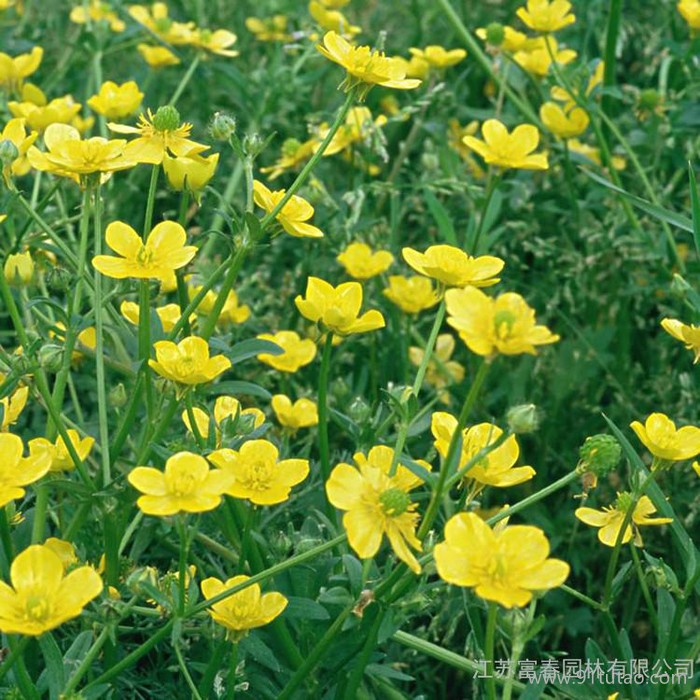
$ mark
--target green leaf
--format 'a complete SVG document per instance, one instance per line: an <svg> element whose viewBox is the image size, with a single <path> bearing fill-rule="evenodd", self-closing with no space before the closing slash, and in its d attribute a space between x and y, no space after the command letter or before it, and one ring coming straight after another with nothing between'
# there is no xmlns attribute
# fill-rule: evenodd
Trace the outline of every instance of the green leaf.
<svg viewBox="0 0 700 700"><path fill-rule="evenodd" d="M254 338L246 340L240 342L231 347L226 342L219 339L212 339L210 343L211 349L223 353L234 365L262 353L266 354L277 355L283 354L284 350L280 346L273 342L261 339Z"/></svg>
<svg viewBox="0 0 700 700"><path fill-rule="evenodd" d="M674 617L676 610L676 604L673 598L667 590L661 588L657 590L657 602L658 632L656 659L662 659L666 654L666 647L671 635L671 630Z"/></svg>
<svg viewBox="0 0 700 700"><path fill-rule="evenodd" d="M221 382L208 387L207 393L211 395L230 395L237 396L245 395L260 398L269 401L272 396L267 390L260 386L251 382L233 380L231 381Z"/></svg>
<svg viewBox="0 0 700 700"><path fill-rule="evenodd" d="M296 618L300 618L308 620L326 620L330 619L330 615L326 609L318 603L310 599L293 596L287 596L288 604L284 611L285 617Z"/></svg>
<svg viewBox="0 0 700 700"><path fill-rule="evenodd" d="M277 673L282 670L274 652L263 642L257 634L249 635L239 642L240 653L244 652L258 663Z"/></svg>
<svg viewBox="0 0 700 700"><path fill-rule="evenodd" d="M435 196L431 190L425 189L423 195L427 206L431 214L437 225L440 236L447 244L454 246L458 246L455 230L448 212L438 199Z"/></svg>
<svg viewBox="0 0 700 700"><path fill-rule="evenodd" d="M62 653L51 633L45 633L39 637L39 643L46 666L45 672L48 682L49 696L51 700L57 700L66 683L65 672Z"/></svg>
<svg viewBox="0 0 700 700"><path fill-rule="evenodd" d="M690 195L692 210L692 218L694 241L697 254L700 256L700 198L698 194L697 184L695 174L691 163L689 161L689 177Z"/></svg>

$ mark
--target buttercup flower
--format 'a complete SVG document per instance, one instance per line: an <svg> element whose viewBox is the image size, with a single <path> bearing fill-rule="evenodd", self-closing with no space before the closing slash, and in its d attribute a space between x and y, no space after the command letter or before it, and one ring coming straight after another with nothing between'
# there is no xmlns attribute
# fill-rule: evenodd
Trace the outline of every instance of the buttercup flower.
<svg viewBox="0 0 700 700"><path fill-rule="evenodd" d="M283 141L280 157L273 165L261 168L261 172L268 175L270 182L289 170L294 170L298 168L312 156L320 142L315 137L304 142L301 142L294 138L290 138ZM323 155L327 155L326 151Z"/></svg>
<svg viewBox="0 0 700 700"><path fill-rule="evenodd" d="M212 605L208 611L214 621L223 626L232 633L234 638L240 638L247 630L263 626L269 623L281 614L287 606L288 601L284 596L276 592L261 594L260 586L256 583ZM238 575L224 582L214 577L206 578L201 584L202 593L205 599L211 599L223 592L247 581L251 577L244 575Z"/></svg>
<svg viewBox="0 0 700 700"><path fill-rule="evenodd" d="M301 339L295 331L281 331L274 334L263 334L256 336L262 340L267 340L278 345L283 351L280 355L275 355L268 353L257 354L257 359L279 371L292 373L297 371L300 367L310 364L316 355L316 345L312 339Z"/></svg>
<svg viewBox="0 0 700 700"><path fill-rule="evenodd" d="M217 55L228 57L235 57L239 55L238 51L229 48L237 41L237 36L228 30L220 29L212 31L208 29L197 29L193 33L189 43L193 46L208 51Z"/></svg>
<svg viewBox="0 0 700 700"><path fill-rule="evenodd" d="M374 557L378 551L385 533L395 553L416 574L420 573L421 567L410 548L421 552L421 544L415 534L418 521L417 504L411 501L409 492L424 482L404 466L399 464L393 477L389 476L394 450L386 446L372 447L367 456L358 452L353 457L357 467L342 463L334 468L326 484L326 493L331 504L346 512L343 517L343 525L347 533L350 545L360 558L366 559ZM428 470L432 467L422 460L415 460L419 465Z"/></svg>
<svg viewBox="0 0 700 700"><path fill-rule="evenodd" d="M700 30L700 0L679 0L676 6L678 11L687 23L690 29L696 31Z"/></svg>
<svg viewBox="0 0 700 700"><path fill-rule="evenodd" d="M558 44L555 38L550 35L528 41L522 50L518 51L514 54L513 59L524 70L536 76L542 77L547 75L553 61L558 64L566 65L577 57L577 52L569 49L559 50Z"/></svg>
<svg viewBox="0 0 700 700"><path fill-rule="evenodd" d="M402 248L403 259L415 270L421 274L433 278L447 286L463 287L467 286L478 287L492 286L500 281L495 275L499 274L505 263L500 258L489 256L472 257L460 249L449 245L430 246L423 254L409 247Z"/></svg>
<svg viewBox="0 0 700 700"><path fill-rule="evenodd" d="M447 50L443 47L438 45L430 45L422 49L414 48L410 48L411 55L425 62L432 68L442 69L456 65L466 57L467 53L464 49Z"/></svg>
<svg viewBox="0 0 700 700"><path fill-rule="evenodd" d="M24 119L28 127L40 133L44 133L51 124L71 124L81 109L81 105L75 102L71 94L49 101L39 89L32 86L32 100L25 99L21 102L13 101L8 102L8 108L14 117ZM29 92L30 85L26 85L23 94Z"/></svg>
<svg viewBox="0 0 700 700"><path fill-rule="evenodd" d="M151 68L158 69L179 64L180 60L174 53L167 48L162 46L152 46L142 43L137 45L137 49L146 62Z"/></svg>
<svg viewBox="0 0 700 700"><path fill-rule="evenodd" d="M231 367L231 361L223 355L217 355L210 358L208 344L204 339L194 336L183 338L178 345L170 341L160 341L155 343L156 360L149 360L149 366L161 376L179 384L192 385L209 382Z"/></svg>
<svg viewBox="0 0 700 700"><path fill-rule="evenodd" d="M8 121L4 128L0 134L0 142L4 141L8 141L15 147L16 152L7 159L3 158L1 164L3 177L8 186L12 176L22 176L27 174L31 168L31 166L27 158L27 153L29 149L38 137L38 133L34 131L27 133L26 126L26 120L20 118L16 118Z"/></svg>
<svg viewBox="0 0 700 700"><path fill-rule="evenodd" d="M109 25L111 30L118 33L124 31L126 25L111 8L110 5L102 0L90 0L87 6L83 5L77 6L72 9L70 15L70 20L77 24L85 24L89 21L97 22L102 21L106 21Z"/></svg>
<svg viewBox="0 0 700 700"><path fill-rule="evenodd" d="M34 272L34 263L30 251L7 255L3 269L4 276L9 285L20 286L25 286L31 283Z"/></svg>
<svg viewBox="0 0 700 700"><path fill-rule="evenodd" d="M527 353L536 355L536 346L559 341L559 336L552 333L546 326L536 325L535 312L520 295L513 293L505 293L494 299L473 287L462 289L453 289L446 292L448 323L459 332L460 337L473 353L484 356L490 356L497 353L509 355Z"/></svg>
<svg viewBox="0 0 700 700"><path fill-rule="evenodd" d="M182 512L196 513L214 510L221 502L223 493L230 487L232 480L229 474L220 470L210 470L207 461L199 455L188 452L179 452L169 458L166 463L164 472L150 467L136 467L126 476L131 485L143 494L137 501L138 506L146 515L167 516Z"/></svg>
<svg viewBox="0 0 700 700"><path fill-rule="evenodd" d="M391 275L389 279L389 285L382 293L393 303L406 313L416 314L437 304L440 299L434 288L431 280L425 277L417 276L406 277L399 275Z"/></svg>
<svg viewBox="0 0 700 700"><path fill-rule="evenodd" d="M0 454L2 454L3 463L0 472L0 508L12 501L23 497L25 493L24 487L37 481L49 471L51 464L51 459L49 455L44 453L31 455L27 458L23 457L24 446L21 438L13 434L7 433L0 433Z"/></svg>
<svg viewBox="0 0 700 700"><path fill-rule="evenodd" d="M571 3L566 0L527 0L526 8L520 8L516 11L517 15L530 29L541 32L552 32L563 28L575 22L575 16L570 13Z"/></svg>
<svg viewBox="0 0 700 700"><path fill-rule="evenodd" d="M62 124L52 124L47 127L44 137L44 142L48 150L43 152L31 145L27 154L31 164L35 169L70 178L80 183L80 177L98 173L109 173L133 167L137 162L126 155L126 140L109 140L99 137L82 140L78 131L74 127Z"/></svg>
<svg viewBox="0 0 700 700"><path fill-rule="evenodd" d="M360 309L362 304L362 286L356 282L343 283L335 287L321 279L314 277L309 277L307 281L306 296L297 295L294 302L302 316L315 323L319 323L332 332L339 335L368 332L385 326L385 322L381 313L376 310L370 310L359 316Z"/></svg>
<svg viewBox="0 0 700 700"><path fill-rule="evenodd" d="M500 445L494 448L469 468L464 477L472 489L472 497L479 493L485 486L504 488L520 484L532 478L536 471L530 466L514 467L519 457L519 447L515 436L511 435ZM504 432L497 426L487 423L480 423L463 431L461 453L458 464L459 469L464 467L477 456L479 452L499 441ZM434 443L438 452L444 459L447 455L452 437L457 426L457 421L452 415L442 412L437 412L432 414L431 431L435 439Z"/></svg>
<svg viewBox="0 0 700 700"><path fill-rule="evenodd" d="M176 222L166 221L157 224L149 234L144 243L135 230L125 223L117 221L109 224L106 230L106 241L108 246L122 257L100 255L93 258L93 266L104 275L117 279L135 278L140 279L164 279L190 262L197 252L197 247L185 245L187 235L183 227Z"/></svg>
<svg viewBox="0 0 700 700"><path fill-rule="evenodd" d="M101 86L99 92L87 101L88 106L98 113L110 119L119 119L127 117L134 113L139 108L143 95L135 81L129 81L119 85L111 81L106 81Z"/></svg>
<svg viewBox="0 0 700 700"><path fill-rule="evenodd" d="M324 36L323 45L317 45L318 49L325 57L346 69L347 77L343 82L342 87L347 90L357 85L361 85L358 98L362 101L371 87L378 85L389 88L400 89L412 89L420 86L421 80L406 78L405 63L400 59L386 57L384 53L379 51L373 51L367 46L354 47L346 40L335 32L331 31Z"/></svg>
<svg viewBox="0 0 700 700"><path fill-rule="evenodd" d="M425 382L436 389L439 400L443 403L449 403L450 397L447 387L462 381L465 374L465 369L463 365L451 359L455 346L455 338L450 334L440 334L437 338L433 354L427 365L425 377ZM425 349L417 347L409 347L409 359L414 366L419 367L423 360Z"/></svg>
<svg viewBox="0 0 700 700"><path fill-rule="evenodd" d="M235 419L239 417L251 423L253 429L260 427L265 421L265 414L259 408L250 408L242 409L239 400L231 396L219 396L215 401L213 414L217 437L216 442L219 443L220 429L227 418ZM209 438L210 421L209 414L197 407L193 407L193 413L195 422L199 435L205 440ZM184 410L181 415L184 424L189 432L193 432L188 411Z"/></svg>
<svg viewBox="0 0 700 700"><path fill-rule="evenodd" d="M665 415L661 413L653 413L647 417L644 425L637 421L632 422L630 426L641 441L654 457L668 461L681 461L694 458L700 453L700 428L692 426L686 426L676 429L675 423Z"/></svg>
<svg viewBox="0 0 700 700"><path fill-rule="evenodd" d="M11 395L3 397L0 401L0 405L3 409L0 419L0 431L6 431L10 425L14 424L25 407L27 402L29 391L28 387L24 386L16 389ZM0 434L0 439L2 439L2 434Z"/></svg>
<svg viewBox="0 0 700 700"><path fill-rule="evenodd" d="M126 155L141 163L161 164L166 153L172 154L176 156L189 156L199 154L210 147L193 141L188 138L191 131L192 125L188 123L181 124L179 112L173 106L165 106L159 108L154 116L149 108L147 115L141 114L135 127L108 122L108 127L116 133L125 134L138 134L137 138L129 142Z"/></svg>
<svg viewBox="0 0 700 700"><path fill-rule="evenodd" d="M100 594L104 585L98 573L90 566L78 567L66 575L61 558L47 545L32 545L19 554L14 560L10 568L11 586L0 581L0 630L6 634L16 634L38 636L57 627L70 619L79 616L86 605Z"/></svg>
<svg viewBox="0 0 700 700"><path fill-rule="evenodd" d="M209 460L232 479L225 492L234 498L245 499L256 505L271 505L281 503L288 499L292 487L302 482L309 474L309 461L300 459L290 459L278 461L278 450L271 442L264 440L249 440L243 444L238 451L226 448L215 451L208 456Z"/></svg>
<svg viewBox="0 0 700 700"><path fill-rule="evenodd" d="M535 591L545 591L562 585L569 575L570 567L564 561L548 558L550 551L549 543L543 531L536 527L519 525L504 526L503 521L492 530L476 513L460 513L450 518L445 527L445 541L435 546L434 553L438 574L442 579L451 584L474 588L475 594L486 600L494 601L507 608L521 607L529 603Z"/></svg>
<svg viewBox="0 0 700 700"><path fill-rule="evenodd" d="M284 427L293 430L315 426L319 422L317 405L309 399L305 398L299 399L293 403L286 395L277 394L272 397L271 405L278 421Z"/></svg>
<svg viewBox="0 0 700 700"><path fill-rule="evenodd" d="M248 17L245 21L246 28L255 35L255 38L260 41L268 41L273 42L277 41L282 42L290 41L292 37L287 30L288 19L285 15L279 14L271 17L265 18Z"/></svg>
<svg viewBox="0 0 700 700"><path fill-rule="evenodd" d="M45 454L50 456L50 472L60 472L74 469L76 466L66 446L64 439L59 436L54 443L43 437L33 439L28 442L30 457L38 458ZM94 438L88 436L81 439L79 433L73 429L68 429L67 432L70 442L81 461L85 460L89 454L94 444Z"/></svg>
<svg viewBox="0 0 700 700"><path fill-rule="evenodd" d="M231 290L227 296L225 303L217 320L217 325L225 326L232 323L237 324L243 323L250 317L251 313L250 307L239 303L238 297L235 291ZM209 290L198 305L196 310L198 314L203 315L209 314L213 308L217 298L218 293L213 290ZM198 294L203 285L196 285L194 286L188 286L188 294L190 301Z"/></svg>
<svg viewBox="0 0 700 700"><path fill-rule="evenodd" d="M308 7L310 13L313 18L323 30L336 32L341 35L346 36L350 38L361 32L361 27L351 24L345 16L340 11L328 8L316 0L311 0Z"/></svg>
<svg viewBox="0 0 700 700"><path fill-rule="evenodd" d="M571 139L567 141L567 145L570 151L583 156L597 165L602 167L602 162L600 149L581 142L577 139ZM616 170L624 170L626 166L626 161L623 157L613 154L611 160L612 167Z"/></svg>
<svg viewBox="0 0 700 700"><path fill-rule="evenodd" d="M155 2L149 7L141 5L132 5L128 7L129 14L138 22L169 44L176 45L191 43L194 26L194 22L182 23L174 21L169 17L168 5L164 2Z"/></svg>
<svg viewBox="0 0 700 700"><path fill-rule="evenodd" d="M323 232L318 228L306 222L314 216L314 209L310 203L297 195L293 195L277 214L275 218L287 233L296 237L323 237ZM287 190L270 191L262 182L255 180L253 184L254 190L254 202L268 213L272 212L285 195Z"/></svg>
<svg viewBox="0 0 700 700"><path fill-rule="evenodd" d="M350 154L352 145L368 142L373 134L388 122L384 115L380 115L374 120L371 112L366 106L357 106L350 109L344 123L336 132L323 154L324 158L346 150ZM321 142L326 136L330 128L325 122L318 127L314 149L317 150Z"/></svg>
<svg viewBox="0 0 700 700"><path fill-rule="evenodd" d="M37 70L43 58L43 49L37 46L32 48L31 52L19 55L14 58L3 52L0 52L0 88L7 91L17 90L21 85L23 80Z"/></svg>
<svg viewBox="0 0 700 700"><path fill-rule="evenodd" d="M601 511L586 507L577 508L574 515L585 524L600 528L598 532L598 540L607 546L614 547L622 527L626 514L632 506L632 496L628 493L618 493L618 497L614 506L606 507ZM642 546L643 542L637 526L648 525L660 525L672 522L672 518L654 518L648 517L657 511L648 496L642 496L636 505L630 522L627 526L621 541L624 545L634 538L634 545Z"/></svg>
<svg viewBox="0 0 700 700"><path fill-rule="evenodd" d="M664 318L661 322L661 326L672 336L685 344L686 349L691 350L694 355L694 364L700 361L700 326L691 325L687 325L676 319Z"/></svg>
<svg viewBox="0 0 700 700"><path fill-rule="evenodd" d="M339 254L336 259L342 264L348 274L353 278L363 280L369 279L386 271L391 265L393 261L393 256L390 252L382 250L374 252L369 245L359 242L353 242L346 247L344 251Z"/></svg>
<svg viewBox="0 0 700 700"><path fill-rule="evenodd" d="M213 177L217 167L219 159L218 153L205 157L199 155L183 156L174 158L165 153L163 159L163 169L171 187L177 191L182 191L186 188L193 193L199 193Z"/></svg>
<svg viewBox="0 0 700 700"><path fill-rule="evenodd" d="M181 310L179 304L173 303L160 307L156 307L155 311L161 323L162 328L165 333L169 333L181 317ZM134 325L138 325L139 321L139 306L137 303L124 300L120 306L120 311L127 320ZM197 317L192 313L189 321L194 321Z"/></svg>
<svg viewBox="0 0 700 700"><path fill-rule="evenodd" d="M556 136L563 139L567 139L581 135L587 128L590 120L585 111L578 106L566 111L555 102L545 102L540 109L540 118L547 129Z"/></svg>
<svg viewBox="0 0 700 700"><path fill-rule="evenodd" d="M489 25L489 28L477 28L476 35L481 39L488 42L491 46L496 46L503 51L509 53L514 53L523 49L529 40L527 35L507 25L496 25L496 30L489 33L489 29L493 25Z"/></svg>
<svg viewBox="0 0 700 700"><path fill-rule="evenodd" d="M466 136L463 140L466 145L480 155L487 164L505 168L544 170L548 168L547 155L533 153L539 143L540 136L536 127L528 124L517 126L511 134L502 123L495 119L489 119L482 126L483 141L471 136Z"/></svg>
<svg viewBox="0 0 700 700"><path fill-rule="evenodd" d="M50 537L44 542L44 546L49 548L59 557L65 571L73 565L78 563L78 558L74 547L72 543L55 537Z"/></svg>

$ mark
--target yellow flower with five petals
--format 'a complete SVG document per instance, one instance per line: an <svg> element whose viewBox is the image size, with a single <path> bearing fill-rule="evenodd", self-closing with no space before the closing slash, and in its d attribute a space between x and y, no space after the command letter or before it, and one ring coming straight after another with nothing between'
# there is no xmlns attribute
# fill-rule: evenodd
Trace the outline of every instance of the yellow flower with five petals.
<svg viewBox="0 0 700 700"><path fill-rule="evenodd" d="M348 245L336 258L343 266L348 274L355 279L366 280L376 276L386 271L391 265L393 261L393 255L387 251L381 250L374 252L367 243L357 242L353 242Z"/></svg>
<svg viewBox="0 0 700 700"><path fill-rule="evenodd" d="M275 217L284 230L289 234L296 237L305 237L318 238L323 237L323 231L307 222L314 216L314 207L299 195L292 195ZM286 190L270 191L261 181L255 180L253 184L254 192L254 200L257 205L265 210L269 215L286 195Z"/></svg>
<svg viewBox="0 0 700 700"><path fill-rule="evenodd" d="M402 251L404 259L413 269L421 274L434 279L448 287L463 287L467 286L480 287L492 286L500 281L495 275L500 273L505 264L502 259L492 256L485 256L473 257L456 247L447 245L435 245L427 248L424 254L406 246Z"/></svg>
<svg viewBox="0 0 700 700"><path fill-rule="evenodd" d="M678 429L673 421L662 413L655 412L649 415L643 425L637 421L632 422L630 426L641 441L654 457L671 462L691 459L700 454L700 428L693 426L685 426Z"/></svg>
<svg viewBox="0 0 700 700"><path fill-rule="evenodd" d="M502 123L495 119L489 119L482 126L482 134L484 141L472 136L464 136L463 143L481 156L487 164L504 168L544 170L548 168L547 158L545 154L533 153L539 144L540 134L536 127L528 124L524 124L517 127L510 133Z"/></svg>
<svg viewBox="0 0 700 700"><path fill-rule="evenodd" d="M170 341L158 341L154 345L157 360L149 359L149 366L159 375L178 384L190 386L210 382L231 367L231 361L223 355L218 355L210 357L208 344L205 339L194 336L190 336L183 339L177 344Z"/></svg>
<svg viewBox="0 0 700 700"><path fill-rule="evenodd" d="M277 355L269 353L261 353L257 355L257 359L279 371L291 373L298 371L300 367L307 365L312 362L316 355L316 345L312 339L302 339L295 331L280 331L274 334L260 334L256 338L269 341L279 346L283 352Z"/></svg>
<svg viewBox="0 0 700 700"><path fill-rule="evenodd" d="M284 427L294 431L301 428L311 427L317 425L319 421L317 404L307 398L301 398L292 403L291 399L287 396L282 394L277 394L272 397L271 404L273 410L280 424Z"/></svg>

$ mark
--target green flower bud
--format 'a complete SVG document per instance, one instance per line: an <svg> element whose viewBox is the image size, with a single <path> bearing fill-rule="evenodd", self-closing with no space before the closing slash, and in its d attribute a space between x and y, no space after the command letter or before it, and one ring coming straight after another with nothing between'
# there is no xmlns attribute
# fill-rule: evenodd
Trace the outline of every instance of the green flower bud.
<svg viewBox="0 0 700 700"><path fill-rule="evenodd" d="M220 141L228 141L231 136L236 133L236 119L224 113L216 112L209 126L209 132L213 139Z"/></svg>
<svg viewBox="0 0 700 700"><path fill-rule="evenodd" d="M579 451L579 457L580 457L578 469L581 472L591 472L600 477L604 476L615 469L620 460L622 451L619 443L614 437L604 434L599 434L589 437L585 440Z"/></svg>
<svg viewBox="0 0 700 700"><path fill-rule="evenodd" d="M348 411L348 416L355 422L361 424L368 420L371 414L371 408L362 397L356 397L349 406Z"/></svg>
<svg viewBox="0 0 700 700"><path fill-rule="evenodd" d="M128 397L124 385L120 383L110 389L108 396L108 402L111 407L116 408L122 408L126 404Z"/></svg>
<svg viewBox="0 0 700 700"><path fill-rule="evenodd" d="M511 407L507 412L506 419L511 432L518 434L522 434L534 432L538 429L540 422L540 412L534 404L524 404Z"/></svg>
<svg viewBox="0 0 700 700"><path fill-rule="evenodd" d="M662 103L663 99L661 95L657 90L650 88L641 91L638 104L641 109L653 111L655 109Z"/></svg>
<svg viewBox="0 0 700 700"><path fill-rule="evenodd" d="M62 347L53 343L47 343L38 349L37 357L40 365L46 372L55 373L59 371L62 365L64 351Z"/></svg>
<svg viewBox="0 0 700 700"><path fill-rule="evenodd" d="M294 138L288 138L283 142L281 150L283 156L288 157L293 157L301 146L301 142Z"/></svg>
<svg viewBox="0 0 700 700"><path fill-rule="evenodd" d="M505 30L502 24L494 22L486 26L486 38L488 43L493 46L500 46L504 42L505 36Z"/></svg>
<svg viewBox="0 0 700 700"><path fill-rule="evenodd" d="M174 106L168 105L159 107L153 119L153 125L158 132L173 131L177 129L181 124L181 120L179 112Z"/></svg>
<svg viewBox="0 0 700 700"><path fill-rule="evenodd" d="M670 286L670 293L681 299L685 298L688 292L692 289L688 282L679 274L674 274Z"/></svg>
<svg viewBox="0 0 700 700"><path fill-rule="evenodd" d="M60 292L68 290L74 282L75 278L71 272L61 267L48 267L46 278L47 285L51 291Z"/></svg>
<svg viewBox="0 0 700 700"><path fill-rule="evenodd" d="M259 154L264 146L264 140L258 133L254 133L245 136L243 139L243 148L246 153L256 157Z"/></svg>
<svg viewBox="0 0 700 700"><path fill-rule="evenodd" d="M19 156L19 151L13 142L7 139L0 141L0 164L7 166L14 162Z"/></svg>

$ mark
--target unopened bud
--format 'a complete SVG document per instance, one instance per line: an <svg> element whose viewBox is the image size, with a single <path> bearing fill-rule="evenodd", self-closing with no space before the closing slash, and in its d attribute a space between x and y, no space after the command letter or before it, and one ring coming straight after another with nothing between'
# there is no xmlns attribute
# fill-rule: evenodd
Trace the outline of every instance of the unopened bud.
<svg viewBox="0 0 700 700"><path fill-rule="evenodd" d="M538 429L540 421L540 412L534 404L524 404L511 407L507 412L506 419L509 427L512 432L516 434L524 434L533 432Z"/></svg>
<svg viewBox="0 0 700 700"><path fill-rule="evenodd" d="M50 290L57 292L65 291L69 289L73 283L75 278L73 274L64 268L60 267L49 267L46 274L46 282Z"/></svg>
<svg viewBox="0 0 700 700"><path fill-rule="evenodd" d="M349 406L348 411L349 417L355 422L361 424L368 420L371 414L371 408L362 397L356 397Z"/></svg>
<svg viewBox="0 0 700 700"><path fill-rule="evenodd" d="M486 27L486 38L488 43L493 46L500 46L504 42L505 36L505 30L503 25L499 23L493 22Z"/></svg>
<svg viewBox="0 0 700 700"><path fill-rule="evenodd" d="M27 250L27 252L8 255L5 262L4 269L4 274L7 281L10 285L19 286L26 286L31 282L34 271L34 263L30 254Z"/></svg>
<svg viewBox="0 0 700 700"><path fill-rule="evenodd" d="M14 143L8 139L0 140L0 163L6 166L11 164L18 158L19 154L18 149Z"/></svg>
<svg viewBox="0 0 700 700"><path fill-rule="evenodd" d="M236 119L224 113L216 112L209 126L209 132L213 139L220 141L228 141L231 136L236 133Z"/></svg>
<svg viewBox="0 0 700 700"><path fill-rule="evenodd" d="M61 368L63 361L63 357L64 351L62 347L53 343L47 343L38 350L37 356L40 366L46 371L52 373L58 372Z"/></svg>
<svg viewBox="0 0 700 700"><path fill-rule="evenodd" d="M655 109L661 104L663 98L659 92L652 88L642 90L639 96L639 107L645 110L653 111Z"/></svg>
<svg viewBox="0 0 700 700"><path fill-rule="evenodd" d="M116 408L121 408L127 403L127 394L123 384L119 383L110 390L108 396L108 402L111 407Z"/></svg>

